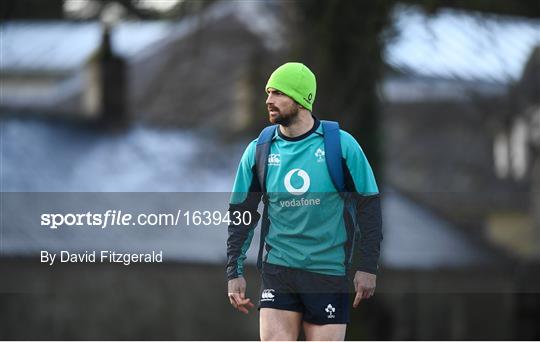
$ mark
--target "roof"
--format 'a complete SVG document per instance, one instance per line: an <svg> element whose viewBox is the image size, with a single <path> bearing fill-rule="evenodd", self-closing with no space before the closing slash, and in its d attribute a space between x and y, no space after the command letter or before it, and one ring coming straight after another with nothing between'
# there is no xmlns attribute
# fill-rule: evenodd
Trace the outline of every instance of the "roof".
<svg viewBox="0 0 540 342"><path fill-rule="evenodd" d="M427 77L501 83L505 84L520 79L525 64L535 46L540 45L540 20L503 16L489 15L450 9L442 10L433 15L426 15L418 7L399 5L394 9L395 29L398 36L388 43L385 52L385 60L392 67L406 74Z"/></svg>
<svg viewBox="0 0 540 342"><path fill-rule="evenodd" d="M540 44L540 20L481 14L473 12L445 9L434 15L425 15L418 7L399 5L394 10L396 37L388 42L384 55L385 61L394 68L406 74L432 78L458 79L467 81L505 83L519 79L526 61L534 47ZM6 22L0 25L2 37L1 66L4 71L64 71L77 69L98 46L100 37L100 24L96 22L63 22ZM176 22L120 22L113 32L113 46L117 52L129 59L143 52L150 53L156 50L152 44L163 40L174 39L187 34L206 22L233 15L243 23L246 29L257 35L268 49L283 48L282 31L276 4L270 1L216 1L199 17L188 17Z"/></svg>
<svg viewBox="0 0 540 342"><path fill-rule="evenodd" d="M101 37L101 24L97 22L7 22L0 25L2 38L1 61L1 67L3 71L31 71L66 72L78 69L99 45ZM112 44L115 51L121 55L128 58L132 57L143 51L149 45L163 38L171 32L174 26L166 22L124 22L115 27L112 33Z"/></svg>
<svg viewBox="0 0 540 342"><path fill-rule="evenodd" d="M0 64L2 71L19 72L68 72L77 70L99 45L101 37L101 22L33 21L9 21L0 24L0 33L2 40ZM262 9L273 5L269 2L218 1L207 9L200 17L194 16L187 17L179 21L126 21L118 23L112 31L112 44L115 52L129 59L135 58L142 54L155 53L160 45L152 45L177 39L193 32L206 22L214 21L232 14L245 25L246 29L259 36L267 48L276 50L280 45L277 18Z"/></svg>
<svg viewBox="0 0 540 342"><path fill-rule="evenodd" d="M381 264L388 268L401 269L428 269L466 267L487 265L495 259L494 254L471 240L465 233L446 220L442 219L426 208L406 197L393 189L388 189L382 194L384 237L381 249Z"/></svg>

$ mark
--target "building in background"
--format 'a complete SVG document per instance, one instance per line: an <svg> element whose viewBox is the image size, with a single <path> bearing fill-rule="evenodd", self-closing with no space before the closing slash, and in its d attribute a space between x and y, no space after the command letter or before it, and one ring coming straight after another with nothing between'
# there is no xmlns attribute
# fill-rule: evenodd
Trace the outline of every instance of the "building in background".
<svg viewBox="0 0 540 342"><path fill-rule="evenodd" d="M276 19L271 13L255 23L251 18L258 13L262 13L266 5L249 2L218 2L202 13L186 17L178 22L120 22L111 29L111 51L127 61L125 105L129 119L161 126L184 127L202 126L211 130L220 130L229 135L264 126L265 116L255 114L264 112L264 104L256 103L255 94L264 94L264 89L252 86L264 82L277 57L280 44ZM7 48L3 52L2 80L4 92L0 109L3 114L40 113L80 119L96 117L105 100L97 86L95 65L101 44L100 24L95 22L9 22L1 26ZM29 55L26 42L29 38L34 42Z"/></svg>
<svg viewBox="0 0 540 342"><path fill-rule="evenodd" d="M380 85L384 101L385 163L386 180L398 188L464 227L472 234L491 242L505 245L507 252L536 258L540 253L540 231L532 229L534 209L530 201L534 193L532 163L520 162L524 154L529 155L529 146L515 149L499 143L501 131L508 131L510 123L517 115L527 115L527 127L531 126L540 96L538 90L538 72L534 67L537 57L533 53L540 45L540 21L513 17L481 15L477 13L449 10L427 17L414 8L398 7L396 11L396 28L400 33L395 41L387 46L386 57L389 68L388 75ZM510 159L514 161L512 171L507 165ZM524 140L517 134L513 140Z"/></svg>

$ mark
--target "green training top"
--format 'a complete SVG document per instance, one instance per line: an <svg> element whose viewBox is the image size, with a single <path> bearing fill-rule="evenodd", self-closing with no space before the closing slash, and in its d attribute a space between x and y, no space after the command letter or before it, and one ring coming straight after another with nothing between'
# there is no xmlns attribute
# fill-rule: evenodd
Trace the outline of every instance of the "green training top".
<svg viewBox="0 0 540 342"><path fill-rule="evenodd" d="M344 275L346 271L345 248L347 237L343 213L344 201L336 191L326 166L322 124L316 119L314 127L304 135L294 138L285 137L278 128L274 136L268 160L266 184L269 203L268 214L270 225L265 241L269 250L265 257L265 262L329 275ZM378 188L371 168L358 142L348 133L341 129L340 135L342 154L357 192L362 196L378 195ZM246 200L253 182L257 182L254 170L257 139L254 139L247 147L241 159L234 184L230 201L232 205L240 204ZM237 274L241 276L246 252L254 235L252 229L243 242L240 255L236 259Z"/></svg>

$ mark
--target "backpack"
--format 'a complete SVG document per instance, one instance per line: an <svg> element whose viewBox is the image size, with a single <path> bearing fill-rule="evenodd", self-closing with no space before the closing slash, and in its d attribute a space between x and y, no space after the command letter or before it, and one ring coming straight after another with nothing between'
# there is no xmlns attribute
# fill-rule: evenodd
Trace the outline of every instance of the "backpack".
<svg viewBox="0 0 540 342"><path fill-rule="evenodd" d="M352 220L352 246L354 246L359 236L359 231L356 219L356 199L347 190L344 174L342 159L340 136L340 128L338 123L333 121L321 120L323 131L326 164L331 178L336 190L344 200L345 208L349 213ZM259 136L256 147L255 160L255 173L260 185L264 206L261 224L260 241L257 262L257 268L261 270L266 235L267 235L270 223L268 216L268 200L266 188L267 162L270 152L270 148L278 125L272 125L263 129ZM348 257L348 264L350 265L352 261L352 247Z"/></svg>

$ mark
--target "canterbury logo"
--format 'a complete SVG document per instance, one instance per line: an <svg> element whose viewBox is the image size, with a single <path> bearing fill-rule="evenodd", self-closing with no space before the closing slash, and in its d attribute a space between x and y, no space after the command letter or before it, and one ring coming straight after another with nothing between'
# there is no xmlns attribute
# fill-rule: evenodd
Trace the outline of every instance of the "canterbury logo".
<svg viewBox="0 0 540 342"><path fill-rule="evenodd" d="M261 295L261 301L274 301L275 295L271 292L276 292L272 289L264 289Z"/></svg>
<svg viewBox="0 0 540 342"><path fill-rule="evenodd" d="M306 193L310 186L310 178L306 171L297 168L289 171L286 175L284 181L284 185L287 191L292 194L298 196L303 194ZM302 178L303 181L303 185L299 188L295 188L291 183L291 177L296 173L298 173L298 176Z"/></svg>
<svg viewBox="0 0 540 342"><path fill-rule="evenodd" d="M279 165L280 163L280 154L269 154L268 160L268 164L271 165Z"/></svg>

